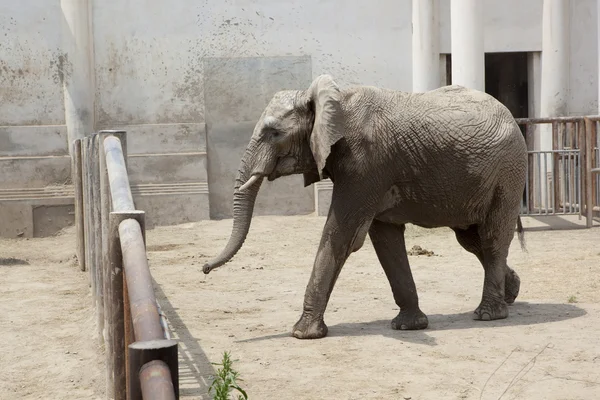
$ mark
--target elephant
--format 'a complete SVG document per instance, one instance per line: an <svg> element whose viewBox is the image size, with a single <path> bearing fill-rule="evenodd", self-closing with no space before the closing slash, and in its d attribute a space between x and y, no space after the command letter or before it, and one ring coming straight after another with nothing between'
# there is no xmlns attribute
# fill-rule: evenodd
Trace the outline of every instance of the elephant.
<svg viewBox="0 0 600 400"><path fill-rule="evenodd" d="M313 339L325 337L328 332L324 316L329 299L342 267L350 255L361 248L368 234L400 311L391 322L391 329L414 330L428 328L428 318L420 309L418 296L407 255L404 234L406 223L426 228L446 227L453 230L459 245L478 258L484 269L483 293L472 319L487 321L508 318L508 305L514 302L519 292L520 280L516 272L507 265L508 252L516 230L523 249L524 241L520 210L528 166L527 147L518 125L508 109L493 97L483 92L457 85L451 85L424 92L407 92L368 85L357 85L341 89L331 75L323 74L314 79L306 90L282 90L275 93L258 120L240 163L233 194L233 225L229 241L219 254L203 266L205 274L231 260L243 245L250 227L256 196L265 177L270 181L293 174L303 174L305 187L328 178L333 184L331 201L309 281L306 287L302 314L290 333L297 339Z"/></svg>

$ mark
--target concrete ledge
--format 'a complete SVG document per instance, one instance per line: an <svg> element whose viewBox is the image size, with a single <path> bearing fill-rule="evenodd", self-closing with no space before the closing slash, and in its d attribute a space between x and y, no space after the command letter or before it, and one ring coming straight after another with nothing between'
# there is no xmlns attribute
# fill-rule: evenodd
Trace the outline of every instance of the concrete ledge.
<svg viewBox="0 0 600 400"><path fill-rule="evenodd" d="M0 157L46 156L55 156L68 155L69 153L67 142L67 129L65 125L51 125L47 126L0 126Z"/></svg>
<svg viewBox="0 0 600 400"><path fill-rule="evenodd" d="M72 185L61 188L23 188L8 190L0 190L0 237L14 238L19 237L42 237L54 235L62 229L74 223L74 202Z"/></svg>
<svg viewBox="0 0 600 400"><path fill-rule="evenodd" d="M41 188L24 188L4 189L0 189L0 201L19 201L23 200L34 201L38 200L43 202L50 201L57 199L68 198L73 198L74 194L74 189L72 185L64 185L62 186L52 186Z"/></svg>
<svg viewBox="0 0 600 400"><path fill-rule="evenodd" d="M2 184L2 188L43 187L55 185L60 186L71 181L70 171L71 169L71 161L69 155L63 156L35 157L0 157L0 177Z"/></svg>
<svg viewBox="0 0 600 400"><path fill-rule="evenodd" d="M193 153L146 154L128 156L128 169L130 180L132 184L157 184L169 182L176 182L180 183L189 182L207 181L207 157L205 152L195 152Z"/></svg>
<svg viewBox="0 0 600 400"><path fill-rule="evenodd" d="M133 195L144 196L153 195L151 196L178 194L209 194L208 183L204 182L198 182L196 183L185 183L163 184L144 184L132 185L131 189Z"/></svg>
<svg viewBox="0 0 600 400"><path fill-rule="evenodd" d="M179 124L155 124L133 125L122 125L106 127L106 129L121 129L127 131L128 155L149 154L180 153L199 152L206 152L206 135L204 123L183 123Z"/></svg>
<svg viewBox="0 0 600 400"><path fill-rule="evenodd" d="M318 216L327 216L328 214L331 202L331 197L333 189L333 182L328 179L323 181L315 183L314 187L315 193L315 211Z"/></svg>

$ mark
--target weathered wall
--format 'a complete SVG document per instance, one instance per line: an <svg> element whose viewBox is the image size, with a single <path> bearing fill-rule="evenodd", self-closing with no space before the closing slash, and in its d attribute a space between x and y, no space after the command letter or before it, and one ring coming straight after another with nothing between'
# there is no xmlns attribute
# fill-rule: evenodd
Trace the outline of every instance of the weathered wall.
<svg viewBox="0 0 600 400"><path fill-rule="evenodd" d="M68 193L49 190L30 190L68 183L70 176L70 159L68 154L62 84L69 71L70 66L68 56L63 52L61 31L62 13L58 2L41 2L36 0L10 1L1 0L0 5L0 236L32 236L37 229L34 225L34 206L52 203L59 207L69 202ZM59 220L69 211L61 208L63 212ZM51 218L46 218L46 223L54 224ZM46 214L37 212L41 217Z"/></svg>
<svg viewBox="0 0 600 400"><path fill-rule="evenodd" d="M138 207L148 209L152 223L172 223L230 216L232 181L241 154L263 107L274 91L286 87L306 88L313 77L330 72L340 85L365 84L411 91L411 0L318 0L292 1L262 0L174 0L166 2L141 0L92 0L91 18L94 101L96 129L121 128L128 130L131 173ZM0 0L0 209L0 220L23 221L0 226L0 235L50 231L43 227L34 228L34 218L65 221L55 210L33 212L34 207L54 204L66 213L72 201L70 191L44 189L51 185L62 185L70 179L63 91L63 81L69 77L71 65L65 41L71 40L59 2ZM571 2L570 114L597 113L597 69L596 0L575 0ZM541 51L542 0L485 0L485 51ZM300 176L265 184L257 204L256 214L309 213L317 207L324 214L331 185L326 182L314 188L303 189ZM444 54L450 52L450 0L440 0L440 49ZM533 76L539 76L539 63L530 69Z"/></svg>

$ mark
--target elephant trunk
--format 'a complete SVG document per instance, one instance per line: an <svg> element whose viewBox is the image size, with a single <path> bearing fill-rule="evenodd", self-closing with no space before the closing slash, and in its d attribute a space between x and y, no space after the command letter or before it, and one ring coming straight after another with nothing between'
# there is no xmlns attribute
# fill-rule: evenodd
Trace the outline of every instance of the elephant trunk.
<svg viewBox="0 0 600 400"><path fill-rule="evenodd" d="M247 171L250 169L244 167L249 164L242 160L243 169L241 168L236 180L233 203L233 225L231 234L228 243L218 256L206 263L203 268L203 272L207 274L212 270L223 265L232 259L242 246L248 234L254 209L255 201L263 179L262 176L255 175L251 176ZM252 154L248 151L245 155Z"/></svg>

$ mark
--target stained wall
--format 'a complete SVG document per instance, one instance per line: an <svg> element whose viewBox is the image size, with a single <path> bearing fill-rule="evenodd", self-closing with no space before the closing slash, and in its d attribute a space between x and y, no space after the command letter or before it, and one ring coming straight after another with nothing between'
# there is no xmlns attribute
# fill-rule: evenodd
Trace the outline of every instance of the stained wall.
<svg viewBox="0 0 600 400"><path fill-rule="evenodd" d="M233 181L238 162L260 113L275 91L285 88L305 89L313 78L322 73L332 74L340 85L365 84L410 91L412 86L411 47L411 0L320 0L292 1L262 0L172 0L167 2L143 0L91 0L89 53L93 68L94 117L96 130L122 128L128 131L130 172L138 207L147 210L153 224L175 223L230 216ZM73 209L63 88L72 71L68 48L69 35L60 1L0 0L0 218L7 223L0 225L0 235L33 235L34 231L52 232L41 225L55 223L57 230ZM598 92L596 0L571 0L571 38L569 114L596 113ZM485 0L485 51L541 51L542 0ZM287 214L326 213L331 184L326 183L304 189L301 177L288 177L264 185L257 203L256 214ZM450 52L450 0L440 0L440 49L444 54ZM61 207L57 217L56 208L44 218L34 207ZM541 66L537 63L531 74L539 76ZM41 227L34 228L36 217Z"/></svg>

